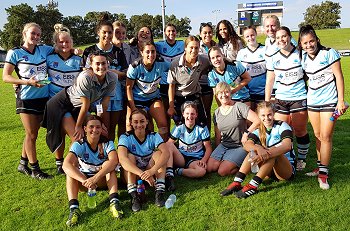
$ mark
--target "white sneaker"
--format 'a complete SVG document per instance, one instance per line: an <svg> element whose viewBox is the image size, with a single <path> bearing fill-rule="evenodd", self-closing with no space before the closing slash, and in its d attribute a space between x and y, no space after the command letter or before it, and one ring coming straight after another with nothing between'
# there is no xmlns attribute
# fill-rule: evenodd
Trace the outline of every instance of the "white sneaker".
<svg viewBox="0 0 350 231"><path fill-rule="evenodd" d="M299 171L303 171L304 170L306 166L306 162L303 160L299 160L298 159L297 164L296 170Z"/></svg>
<svg viewBox="0 0 350 231"><path fill-rule="evenodd" d="M328 176L326 175L321 174L321 175L318 176L318 181L321 189L326 190L328 190L330 187L327 180Z"/></svg>
<svg viewBox="0 0 350 231"><path fill-rule="evenodd" d="M314 170L305 174L306 176L315 177L313 176L318 176L319 174L319 168L315 168Z"/></svg>

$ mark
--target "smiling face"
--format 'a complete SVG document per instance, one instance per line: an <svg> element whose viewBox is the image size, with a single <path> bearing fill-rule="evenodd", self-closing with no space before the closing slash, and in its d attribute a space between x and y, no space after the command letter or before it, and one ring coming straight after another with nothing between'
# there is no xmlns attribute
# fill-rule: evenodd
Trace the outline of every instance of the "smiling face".
<svg viewBox="0 0 350 231"><path fill-rule="evenodd" d="M121 40L121 41L125 40L126 36L126 28L122 26L116 26L114 29L114 35L117 40Z"/></svg>
<svg viewBox="0 0 350 231"><path fill-rule="evenodd" d="M228 29L225 24L221 23L220 22L219 29L219 33L222 38L226 41L228 41L229 38Z"/></svg>
<svg viewBox="0 0 350 231"><path fill-rule="evenodd" d="M40 42L41 34L41 29L36 26L31 26L25 31L23 31L23 37L24 43L28 44L29 45L36 45Z"/></svg>
<svg viewBox="0 0 350 231"><path fill-rule="evenodd" d="M154 62L156 58L156 50L154 46L155 45L145 45L141 53L143 59L143 63L146 65L152 65Z"/></svg>
<svg viewBox="0 0 350 231"><path fill-rule="evenodd" d="M112 27L107 25L103 25L103 27L102 25L98 32L99 40L101 42L105 44L107 44L111 43L113 36L113 29Z"/></svg>
<svg viewBox="0 0 350 231"><path fill-rule="evenodd" d="M92 58L91 67L94 73L97 77L104 77L108 70L108 63L106 57L101 55L97 55Z"/></svg>
<svg viewBox="0 0 350 231"><path fill-rule="evenodd" d="M84 130L86 134L87 137L91 139L99 140L100 136L102 132L102 125L100 121L98 120L89 120L86 125L85 127L84 125Z"/></svg>
<svg viewBox="0 0 350 231"><path fill-rule="evenodd" d="M186 60L192 60L197 59L199 51L199 42L195 41L190 41L186 46L185 48Z"/></svg>
<svg viewBox="0 0 350 231"><path fill-rule="evenodd" d="M307 54L312 56L315 55L318 49L317 45L318 43L318 42L317 38L310 33L305 35L300 38L300 43L302 48Z"/></svg>
<svg viewBox="0 0 350 231"><path fill-rule="evenodd" d="M212 40L213 36L213 33L212 28L208 27L210 26L206 26L204 27L203 27L200 33L200 36L202 40L205 44L210 44Z"/></svg>
<svg viewBox="0 0 350 231"><path fill-rule="evenodd" d="M195 124L195 121L198 115L196 109L190 106L188 106L184 109L183 116L185 121L185 125L189 128L193 128Z"/></svg>
<svg viewBox="0 0 350 231"><path fill-rule="evenodd" d="M175 42L176 36L176 29L172 26L167 26L165 30L165 33L167 41L172 44Z"/></svg>
<svg viewBox="0 0 350 231"><path fill-rule="evenodd" d="M56 45L56 49L57 49L59 53L70 53L73 46L73 42L69 34L67 33L60 33L57 37Z"/></svg>
<svg viewBox="0 0 350 231"><path fill-rule="evenodd" d="M276 40L278 48L286 50L290 45L291 38L287 31L281 29L276 32Z"/></svg>
<svg viewBox="0 0 350 231"><path fill-rule="evenodd" d="M146 42L151 41L151 32L149 28L147 27L143 27L139 30L138 35L138 41L141 42Z"/></svg>
<svg viewBox="0 0 350 231"><path fill-rule="evenodd" d="M256 37L257 34L256 33L254 30L255 29L246 29L243 33L243 35L244 39L247 44L248 45L253 46L257 44Z"/></svg>
<svg viewBox="0 0 350 231"><path fill-rule="evenodd" d="M273 108L267 107L263 107L265 108L260 108L258 111L258 116L266 128L272 128L274 120L274 113L272 109Z"/></svg>
<svg viewBox="0 0 350 231"><path fill-rule="evenodd" d="M267 18L266 20L265 18L264 25L264 31L267 36L271 38L275 38L276 34L276 32L279 26L278 25L277 21L273 18Z"/></svg>
<svg viewBox="0 0 350 231"><path fill-rule="evenodd" d="M130 123L132 127L136 133L141 133L145 132L146 129L148 124L148 121L145 116L141 113L134 113L131 118Z"/></svg>
<svg viewBox="0 0 350 231"><path fill-rule="evenodd" d="M210 60L210 61L215 68L217 68L223 65L225 65L224 62L223 55L220 50L212 50L212 52L211 50L209 54Z"/></svg>
<svg viewBox="0 0 350 231"><path fill-rule="evenodd" d="M218 99L222 106L223 105L229 105L231 102L231 90L227 89L219 91L218 90L217 95L216 93Z"/></svg>

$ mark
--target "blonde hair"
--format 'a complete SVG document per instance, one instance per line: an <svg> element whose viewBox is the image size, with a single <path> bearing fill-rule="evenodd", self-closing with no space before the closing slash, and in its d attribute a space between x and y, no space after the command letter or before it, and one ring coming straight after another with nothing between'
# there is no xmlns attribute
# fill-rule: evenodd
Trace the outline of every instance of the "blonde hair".
<svg viewBox="0 0 350 231"><path fill-rule="evenodd" d="M73 40L70 34L70 30L65 26L62 24L57 23L57 24L54 25L54 28L55 32L53 34L53 42L56 46L56 43L58 39L59 35L64 34L62 35L67 35L69 36L72 43L73 43Z"/></svg>
<svg viewBox="0 0 350 231"><path fill-rule="evenodd" d="M113 27L114 30L116 27L122 27L126 29L126 25L122 22L120 21L116 21L112 23Z"/></svg>
<svg viewBox="0 0 350 231"><path fill-rule="evenodd" d="M24 42L25 39L25 33L32 27L37 27L41 32L41 28L37 23L31 22L30 23L26 23L23 28L22 33L22 38Z"/></svg>
<svg viewBox="0 0 350 231"><path fill-rule="evenodd" d="M271 19L275 20L277 28L280 28L281 26L279 18L275 15L269 15L265 17L264 21L264 25L265 27L265 23L267 19Z"/></svg>
<svg viewBox="0 0 350 231"><path fill-rule="evenodd" d="M220 82L216 85L215 90L215 96L217 96L219 92L223 92L227 91L231 92L231 88L229 84L225 82Z"/></svg>
<svg viewBox="0 0 350 231"><path fill-rule="evenodd" d="M266 129L263 123L260 123L259 128L259 137L261 145L265 148L267 147L266 139L267 141ZM256 108L257 114L259 114L260 110L267 108L271 109L273 112L273 104L270 102L262 101L264 102L260 102L257 106L257 110Z"/></svg>

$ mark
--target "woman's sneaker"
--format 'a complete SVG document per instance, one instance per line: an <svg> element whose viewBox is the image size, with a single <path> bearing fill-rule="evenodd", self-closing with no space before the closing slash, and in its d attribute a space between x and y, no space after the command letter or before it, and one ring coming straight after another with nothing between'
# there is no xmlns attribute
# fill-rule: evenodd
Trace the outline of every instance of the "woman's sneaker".
<svg viewBox="0 0 350 231"><path fill-rule="evenodd" d="M227 196L233 194L235 192L237 192L242 189L242 186L240 182L233 181L227 188L220 193L221 196Z"/></svg>
<svg viewBox="0 0 350 231"><path fill-rule="evenodd" d="M330 187L328 183L328 176L324 174L319 174L318 176L318 180L320 188L324 190L328 190Z"/></svg>
<svg viewBox="0 0 350 231"><path fill-rule="evenodd" d="M18 166L17 170L19 170L17 171L25 175L30 176L32 175L32 172L30 168L26 165L24 165L20 163Z"/></svg>
<svg viewBox="0 0 350 231"><path fill-rule="evenodd" d="M32 178L39 179L39 180L48 179L52 179L53 177L53 176L48 174L44 172L40 169L36 170L32 170L32 175L31 173Z"/></svg>
<svg viewBox="0 0 350 231"><path fill-rule="evenodd" d="M314 176L318 176L319 174L319 168L315 168L314 170L305 174L307 176L313 177Z"/></svg>
<svg viewBox="0 0 350 231"><path fill-rule="evenodd" d="M110 206L109 208L112 213L112 216L115 218L122 218L123 216L123 212L120 206L119 201L115 201L111 203L110 202Z"/></svg>
<svg viewBox="0 0 350 231"><path fill-rule="evenodd" d="M245 185L242 189L237 192L235 192L236 197L240 199L244 199L257 193L258 193L258 191L257 187L254 186L250 184L246 184L248 185Z"/></svg>
<svg viewBox="0 0 350 231"><path fill-rule="evenodd" d="M66 223L67 226L69 227L73 226L77 224L80 216L81 216L81 212L79 208L74 208L70 210L70 211L69 217Z"/></svg>

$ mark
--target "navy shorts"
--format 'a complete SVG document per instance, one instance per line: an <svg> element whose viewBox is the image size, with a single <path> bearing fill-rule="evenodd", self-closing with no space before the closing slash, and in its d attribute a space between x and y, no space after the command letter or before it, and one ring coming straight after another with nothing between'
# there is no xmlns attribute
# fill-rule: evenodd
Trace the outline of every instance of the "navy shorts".
<svg viewBox="0 0 350 231"><path fill-rule="evenodd" d="M22 100L18 98L16 98L16 114L24 113L27 114L31 114L42 115L44 112L45 106L49 98L47 96L46 98L42 98L32 99Z"/></svg>
<svg viewBox="0 0 350 231"><path fill-rule="evenodd" d="M319 106L308 105L307 108L309 111L318 112L334 112L335 108L336 110L336 105L338 104L334 103L333 104L317 105Z"/></svg>
<svg viewBox="0 0 350 231"><path fill-rule="evenodd" d="M275 111L281 114L289 115L289 114L307 110L307 103L306 99L300 100L289 101L277 99L275 101Z"/></svg>

